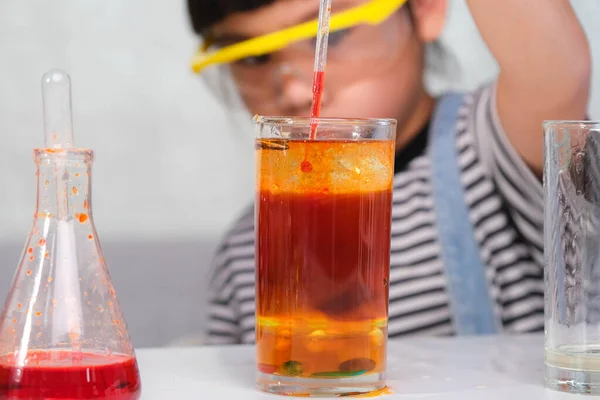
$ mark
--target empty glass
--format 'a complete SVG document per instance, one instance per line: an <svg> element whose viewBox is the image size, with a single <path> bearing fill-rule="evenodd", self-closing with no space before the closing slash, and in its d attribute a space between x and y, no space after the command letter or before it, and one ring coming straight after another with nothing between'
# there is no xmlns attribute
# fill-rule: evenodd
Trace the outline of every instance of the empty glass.
<svg viewBox="0 0 600 400"><path fill-rule="evenodd" d="M562 121L549 121L544 124L545 136L545 157L544 180L545 202L545 313L546 325L545 332L546 382L548 387L569 392L600 394L600 122Z"/></svg>

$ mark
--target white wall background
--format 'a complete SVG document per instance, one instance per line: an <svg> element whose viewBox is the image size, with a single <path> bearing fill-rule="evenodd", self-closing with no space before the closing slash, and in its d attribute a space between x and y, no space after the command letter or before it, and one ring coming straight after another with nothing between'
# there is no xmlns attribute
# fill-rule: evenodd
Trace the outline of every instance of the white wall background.
<svg viewBox="0 0 600 400"><path fill-rule="evenodd" d="M202 290L203 274L215 243L226 226L251 199L253 185L251 131L230 124L232 117L215 101L189 69L189 60L197 44L188 27L183 0L77 0L1 0L0 5L0 297L4 297L30 226L34 203L34 168L31 155L32 148L43 145L40 79L43 73L56 66L71 73L73 84L76 144L96 150L94 177L94 213L101 240L136 344L141 346L165 344L178 337L195 333L202 329ZM432 80L435 87L472 88L495 75L496 67L476 31L463 0L455 0L444 39L458 58L461 73L449 80ZM600 61L600 3L596 0L573 0L592 40L595 59ZM600 118L600 65L596 62L591 117ZM154 279L150 284L134 284L146 279Z"/></svg>

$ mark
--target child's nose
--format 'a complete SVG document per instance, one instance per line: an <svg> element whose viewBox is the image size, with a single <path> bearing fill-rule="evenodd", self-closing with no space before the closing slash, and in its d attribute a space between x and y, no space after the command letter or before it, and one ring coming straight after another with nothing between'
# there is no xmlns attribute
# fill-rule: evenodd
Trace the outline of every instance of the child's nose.
<svg viewBox="0 0 600 400"><path fill-rule="evenodd" d="M303 73L289 64L282 64L279 69L276 77L277 91L279 104L288 115L292 116L299 115L308 116L312 102L312 81L311 76ZM327 96L324 93L322 104L325 105Z"/></svg>

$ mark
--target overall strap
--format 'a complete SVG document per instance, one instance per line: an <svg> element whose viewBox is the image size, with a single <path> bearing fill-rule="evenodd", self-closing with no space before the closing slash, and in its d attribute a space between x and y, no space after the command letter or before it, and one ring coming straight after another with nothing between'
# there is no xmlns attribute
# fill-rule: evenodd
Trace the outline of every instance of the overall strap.
<svg viewBox="0 0 600 400"><path fill-rule="evenodd" d="M430 140L429 150L432 162L434 206L436 214L443 261L445 267L451 303L451 308L455 332L460 335L472 335L497 333L501 326L491 299L488 281L485 274L485 268L481 259L479 245L476 240L469 213L460 176L460 169L457 151L456 136L457 131L456 126L458 112L463 102L463 96L459 94L447 94L439 100L429 134Z"/></svg>

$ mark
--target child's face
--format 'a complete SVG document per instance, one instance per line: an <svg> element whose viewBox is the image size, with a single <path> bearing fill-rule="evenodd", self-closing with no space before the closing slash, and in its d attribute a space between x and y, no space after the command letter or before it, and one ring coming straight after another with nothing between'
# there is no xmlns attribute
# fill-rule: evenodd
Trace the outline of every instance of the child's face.
<svg viewBox="0 0 600 400"><path fill-rule="evenodd" d="M405 6L378 26L361 25L342 32L332 33L330 37L322 116L343 117L397 118L401 124L409 121L415 106L424 93L422 80L424 69L424 40L434 40L421 34L421 16L426 11L413 9L413 17ZM296 116L309 114L312 98L312 82L315 39L309 41L293 44L283 50L271 55L247 59L230 65L234 80L249 111L254 114ZM223 45L273 32L311 20L318 16L318 0L278 0L272 4L253 11L233 14L212 28L212 32L216 37L217 43ZM333 13L367 2L368 0L336 0L333 5ZM420 2L439 3L443 0L415 0L415 5Z"/></svg>

